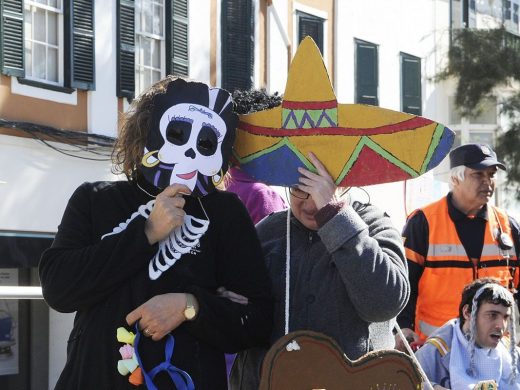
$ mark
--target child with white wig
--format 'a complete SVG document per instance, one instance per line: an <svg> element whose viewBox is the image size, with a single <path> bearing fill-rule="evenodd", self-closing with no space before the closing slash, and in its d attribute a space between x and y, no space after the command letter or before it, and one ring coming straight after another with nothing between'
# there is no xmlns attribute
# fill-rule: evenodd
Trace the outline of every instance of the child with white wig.
<svg viewBox="0 0 520 390"><path fill-rule="evenodd" d="M450 320L427 339L424 345L416 353L417 358L435 389L469 390L476 389L520 389L520 377L518 373L518 358L519 350L516 345L514 310L514 299L511 292L494 279L485 278L476 280L465 286L459 307L459 318Z"/></svg>

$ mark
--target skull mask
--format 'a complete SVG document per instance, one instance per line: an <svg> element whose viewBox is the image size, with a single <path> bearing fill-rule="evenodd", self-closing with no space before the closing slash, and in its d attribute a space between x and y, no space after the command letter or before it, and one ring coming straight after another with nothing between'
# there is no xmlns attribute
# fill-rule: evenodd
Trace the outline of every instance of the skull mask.
<svg viewBox="0 0 520 390"><path fill-rule="evenodd" d="M221 180L228 167L228 160L231 154L237 118L233 111L232 99L227 91L196 82L187 82L181 79L176 79L168 84L166 93L158 95L154 98L153 105L152 127L148 136L140 169L146 179L157 188L162 189L174 183L184 184L191 189L193 195L203 196L212 191Z"/></svg>

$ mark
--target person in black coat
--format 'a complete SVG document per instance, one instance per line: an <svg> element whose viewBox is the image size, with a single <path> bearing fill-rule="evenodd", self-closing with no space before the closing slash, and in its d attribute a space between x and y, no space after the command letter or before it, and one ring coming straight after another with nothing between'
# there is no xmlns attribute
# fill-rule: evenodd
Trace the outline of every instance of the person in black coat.
<svg viewBox="0 0 520 390"><path fill-rule="evenodd" d="M116 338L116 331L120 326L141 333L137 351L147 388L172 389L180 373L188 388L205 389L227 389L227 383L223 351L231 353L268 343L272 324L272 303L269 278L254 227L245 208L236 195L214 189L226 171L236 123L231 97L226 91L170 77L157 83L135 101L125 119L114 152L115 168L127 175L129 181L85 183L76 190L69 201L52 247L43 254L39 269L44 298L51 307L61 312L76 312L74 326L68 341L66 364L55 389L124 389L135 388L117 370L121 344ZM219 296L216 289L222 286L247 298L247 304ZM171 352L171 359L164 358Z"/></svg>

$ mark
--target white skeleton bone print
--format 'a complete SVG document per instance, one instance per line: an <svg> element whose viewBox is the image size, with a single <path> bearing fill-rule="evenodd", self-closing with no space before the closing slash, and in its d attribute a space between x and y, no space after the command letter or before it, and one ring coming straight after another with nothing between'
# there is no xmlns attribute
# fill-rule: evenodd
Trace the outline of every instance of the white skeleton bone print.
<svg viewBox="0 0 520 390"><path fill-rule="evenodd" d="M149 276L151 280L156 280L167 270L179 260L183 254L188 253L194 249L198 244L200 239L208 229L209 221L204 219L196 218L190 215L185 215L183 224L171 232L170 235L159 243L159 249L149 263ZM110 232L102 236L101 239L111 235L117 234L125 230L129 223L138 216L142 216L148 218L154 206L155 200L151 200L145 205L141 205L126 221L121 223Z"/></svg>

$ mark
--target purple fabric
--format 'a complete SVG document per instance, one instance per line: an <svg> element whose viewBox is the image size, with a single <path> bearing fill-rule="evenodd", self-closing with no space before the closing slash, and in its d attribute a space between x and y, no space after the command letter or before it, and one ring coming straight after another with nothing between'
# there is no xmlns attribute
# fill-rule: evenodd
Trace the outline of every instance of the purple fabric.
<svg viewBox="0 0 520 390"><path fill-rule="evenodd" d="M252 219L255 224L268 215L274 212L282 210L287 208L286 203L281 195L271 188L263 183L257 182L250 176L246 173L238 168L232 167L229 171L231 175L230 183L226 190L237 194L246 207Z"/></svg>

